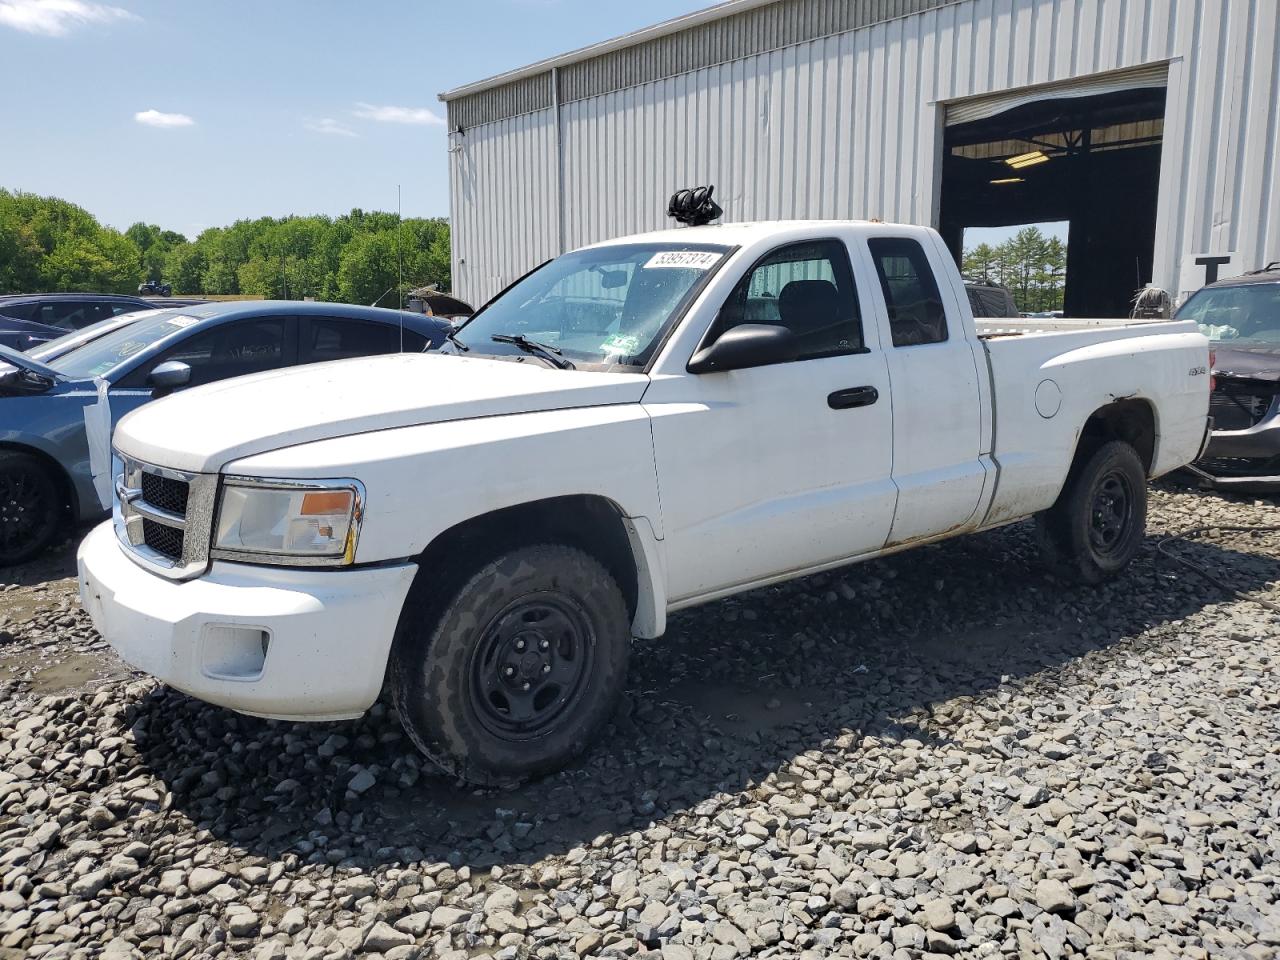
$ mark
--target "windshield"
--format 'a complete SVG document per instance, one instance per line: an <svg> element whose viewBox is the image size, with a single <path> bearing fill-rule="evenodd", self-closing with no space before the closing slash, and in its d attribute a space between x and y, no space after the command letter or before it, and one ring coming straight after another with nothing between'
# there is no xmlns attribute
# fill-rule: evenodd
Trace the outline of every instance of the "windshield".
<svg viewBox="0 0 1280 960"><path fill-rule="evenodd" d="M29 349L26 353L47 363L59 356L112 330L159 312L155 310L130 313L102 320L43 343Z"/></svg>
<svg viewBox="0 0 1280 960"><path fill-rule="evenodd" d="M523 355L527 352L515 344L493 342L492 336L521 337L553 348L576 366L641 367L647 363L670 326L701 289L731 248L709 244L646 243L609 246L572 252L546 264L513 285L458 331L456 338L472 351L493 355Z"/></svg>
<svg viewBox="0 0 1280 960"><path fill-rule="evenodd" d="M1176 319L1195 321L1205 335L1214 341L1248 341L1256 343L1280 344L1280 283L1254 283L1225 287L1203 288L1191 297L1177 312Z"/></svg>
<svg viewBox="0 0 1280 960"><path fill-rule="evenodd" d="M49 366L70 378L86 378L100 376L161 340L199 322L199 318L179 310L163 309L130 314L134 321L49 361Z"/></svg>

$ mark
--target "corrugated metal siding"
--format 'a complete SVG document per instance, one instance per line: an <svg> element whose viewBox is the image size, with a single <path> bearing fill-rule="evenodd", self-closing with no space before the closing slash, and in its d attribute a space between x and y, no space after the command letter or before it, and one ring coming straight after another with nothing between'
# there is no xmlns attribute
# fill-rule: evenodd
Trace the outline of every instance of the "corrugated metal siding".
<svg viewBox="0 0 1280 960"><path fill-rule="evenodd" d="M783 0L777 3L747 11L566 66L563 71L561 102L578 100L759 54L948 4L959 0Z"/></svg>
<svg viewBox="0 0 1280 960"><path fill-rule="evenodd" d="M481 93L448 102L447 107L449 129L454 130L460 126L467 129L477 125L496 121L549 108L553 105L552 74L549 72L514 81Z"/></svg>
<svg viewBox="0 0 1280 960"><path fill-rule="evenodd" d="M553 110L545 110L470 129L463 135L450 135L453 286L458 295L477 306L538 263L558 254L557 232L558 214L555 166L555 118Z"/></svg>
<svg viewBox="0 0 1280 960"><path fill-rule="evenodd" d="M678 187L713 182L729 219L868 217L935 224L944 101L1169 60L1169 81L1154 282L1175 290L1182 257L1207 250L1238 250L1247 266L1280 258L1280 191L1275 160L1280 148L1280 24L1275 0L965 0L912 15L655 80L562 105L565 242L568 247L666 225L666 197ZM505 178L516 143L487 126L450 142L463 144L453 163L466 167L477 186L453 199L457 236L467 250L472 275L493 278L473 287L463 278L458 289L480 300L548 254L557 226L554 111L549 111L537 153L525 150L530 185L514 187ZM534 215L515 206L535 192L544 211L539 244L526 247L525 229L506 229ZM472 207L480 182L505 185L510 199L496 206Z"/></svg>

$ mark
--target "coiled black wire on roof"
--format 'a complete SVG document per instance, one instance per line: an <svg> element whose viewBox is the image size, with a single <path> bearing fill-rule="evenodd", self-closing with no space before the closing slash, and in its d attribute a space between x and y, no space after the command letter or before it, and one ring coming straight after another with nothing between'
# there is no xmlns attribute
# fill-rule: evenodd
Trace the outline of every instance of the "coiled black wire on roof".
<svg viewBox="0 0 1280 960"><path fill-rule="evenodd" d="M723 209L713 200L714 186L709 185L704 187L682 189L673 194L669 202L668 215L686 226L704 226L723 216Z"/></svg>

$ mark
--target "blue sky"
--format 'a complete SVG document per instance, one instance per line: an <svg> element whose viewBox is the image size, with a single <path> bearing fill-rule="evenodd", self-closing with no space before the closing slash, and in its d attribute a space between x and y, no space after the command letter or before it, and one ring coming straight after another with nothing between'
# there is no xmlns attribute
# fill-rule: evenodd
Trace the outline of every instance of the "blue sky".
<svg viewBox="0 0 1280 960"><path fill-rule="evenodd" d="M120 229L140 219L190 235L244 217L313 213L340 214L354 207L394 210L397 183L401 184L405 216L448 215L447 144L438 92L705 7L711 0L472 0L462 3L433 0L345 0L0 0L0 61L4 66L0 113L5 145L0 154L0 187L63 197Z"/></svg>

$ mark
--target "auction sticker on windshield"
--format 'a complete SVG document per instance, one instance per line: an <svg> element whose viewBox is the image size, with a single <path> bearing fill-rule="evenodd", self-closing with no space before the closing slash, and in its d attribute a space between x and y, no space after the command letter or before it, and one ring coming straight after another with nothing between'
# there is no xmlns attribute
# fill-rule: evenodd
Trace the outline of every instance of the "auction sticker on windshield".
<svg viewBox="0 0 1280 960"><path fill-rule="evenodd" d="M165 323L172 326L184 329L200 322L198 318L183 315L179 315L167 319Z"/></svg>
<svg viewBox="0 0 1280 960"><path fill-rule="evenodd" d="M665 251L656 254L643 265L643 269L668 268L675 268L701 270L707 270L714 266L723 257L723 253L703 251Z"/></svg>
<svg viewBox="0 0 1280 960"><path fill-rule="evenodd" d="M635 335L622 335L616 334L609 337L600 347L601 351L605 353L633 354L640 349L640 338Z"/></svg>

